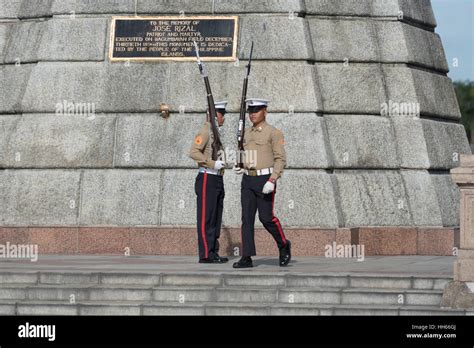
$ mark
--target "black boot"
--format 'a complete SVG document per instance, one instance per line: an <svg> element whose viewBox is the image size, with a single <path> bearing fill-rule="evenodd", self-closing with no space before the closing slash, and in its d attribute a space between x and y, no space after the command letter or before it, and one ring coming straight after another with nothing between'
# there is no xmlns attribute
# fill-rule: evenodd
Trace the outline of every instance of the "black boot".
<svg viewBox="0 0 474 348"><path fill-rule="evenodd" d="M215 252L215 257L221 261L221 263L225 263L229 261L230 260L226 257L222 257L220 256L216 253Z"/></svg>
<svg viewBox="0 0 474 348"><path fill-rule="evenodd" d="M243 256L239 261L233 264L233 268L249 268L253 267L253 265L251 257L247 256Z"/></svg>
<svg viewBox="0 0 474 348"><path fill-rule="evenodd" d="M209 257L205 259L201 259L200 258L199 263L217 263L219 264L227 262L229 260L225 261L225 258L223 258L219 257L216 253L212 252L210 254L209 252Z"/></svg>
<svg viewBox="0 0 474 348"><path fill-rule="evenodd" d="M230 260L226 257L222 257L218 254L220 247L219 241L216 238L215 245L215 253L214 253L216 258L220 259L222 263L225 263L229 261Z"/></svg>
<svg viewBox="0 0 474 348"><path fill-rule="evenodd" d="M291 242L288 240L286 240L286 243L284 247L280 249L280 253L279 262L280 266L287 266L289 263L291 259Z"/></svg>
<svg viewBox="0 0 474 348"><path fill-rule="evenodd" d="M215 257L210 257L206 259L199 259L199 263L216 263L221 264L219 263L224 263L227 261L222 261L222 259L214 256Z"/></svg>

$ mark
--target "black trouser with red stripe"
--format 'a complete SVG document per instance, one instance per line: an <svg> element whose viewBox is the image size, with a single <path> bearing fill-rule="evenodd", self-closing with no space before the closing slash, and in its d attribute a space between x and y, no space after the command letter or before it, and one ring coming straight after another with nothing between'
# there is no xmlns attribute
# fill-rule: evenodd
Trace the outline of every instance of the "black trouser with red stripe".
<svg viewBox="0 0 474 348"><path fill-rule="evenodd" d="M279 219L274 216L274 202L276 190L269 194L262 194L263 187L270 177L270 175L256 176L249 176L244 174L242 179L241 190L242 220L242 256L252 256L256 255L254 235L254 230L255 216L258 209L259 218L265 228L273 237L279 249L286 245L286 238L283 232Z"/></svg>
<svg viewBox="0 0 474 348"><path fill-rule="evenodd" d="M220 233L223 209L223 202L225 194L224 189L223 176L214 175L205 173L199 173L195 181L195 190L197 197L197 225L198 237L199 259L213 258L218 251L218 240Z"/></svg>

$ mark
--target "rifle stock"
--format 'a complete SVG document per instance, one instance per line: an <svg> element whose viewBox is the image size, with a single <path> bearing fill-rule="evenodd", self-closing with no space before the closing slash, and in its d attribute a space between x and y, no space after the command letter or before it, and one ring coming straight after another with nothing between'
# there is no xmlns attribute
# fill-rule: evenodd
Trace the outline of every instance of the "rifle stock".
<svg viewBox="0 0 474 348"><path fill-rule="evenodd" d="M242 168L244 167L243 162L243 158L244 148L243 144L245 132L246 103L247 95L248 83L248 79L250 74L252 58L253 54L253 43L252 41L248 65L247 66L247 73L244 79L243 84L241 100L240 107L240 112L238 128L237 137L238 147L237 156L238 160L237 163L237 167Z"/></svg>
<svg viewBox="0 0 474 348"><path fill-rule="evenodd" d="M210 122L211 126L211 130L213 134L213 142L211 145L212 152L211 157L215 162L218 158L218 153L222 147L222 145L216 123L217 114L209 80L203 64L200 59L198 46L196 42L194 41L195 48L197 57L197 62L200 72L200 73L204 80L206 89L209 114Z"/></svg>

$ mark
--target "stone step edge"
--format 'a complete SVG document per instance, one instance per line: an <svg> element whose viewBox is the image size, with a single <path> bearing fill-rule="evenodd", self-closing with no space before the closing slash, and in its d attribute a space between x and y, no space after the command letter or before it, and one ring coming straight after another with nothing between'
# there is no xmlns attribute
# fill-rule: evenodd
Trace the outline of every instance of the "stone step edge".
<svg viewBox="0 0 474 348"><path fill-rule="evenodd" d="M168 291L248 291L271 292L277 292L281 291L288 292L329 292L352 293L393 293L402 294L406 293L413 294L443 294L443 289L419 289L395 288L365 287L351 287L347 288L335 287L286 287L276 286L258 287L254 285L250 286L210 286L179 286L173 285L147 286L116 284L80 285L82 284L11 284L0 284L0 290L54 290L71 291L100 290L151 291L159 290Z"/></svg>
<svg viewBox="0 0 474 348"><path fill-rule="evenodd" d="M205 270L192 272L188 271L156 272L139 271L121 272L114 270L109 272L105 271L78 271L56 270L52 271L46 270L33 271L16 269L14 270L4 270L0 271L0 277L5 275L10 276L16 275L20 276L29 275L35 275L39 278L42 275L91 276L89 277L99 276L135 276L139 277L150 276L158 277L167 276L193 276L231 278L235 276L247 276L256 277L267 276L287 278L288 277L317 277L340 278L387 278L401 280L423 279L438 280L453 280L452 276L448 276L429 274L416 274L408 275L402 274L384 273L362 272L354 274L354 272L335 272L337 271L308 273L304 272L281 272L243 271L230 272L226 271L209 271Z"/></svg>
<svg viewBox="0 0 474 348"><path fill-rule="evenodd" d="M11 305L66 306L70 307L79 306L83 306L128 307L134 307L145 306L149 307L184 308L190 307L194 308L211 307L222 307L255 308L268 307L289 308L328 309L332 308L359 309L388 309L393 310L398 309L403 310L407 309L426 310L430 310L446 312L470 312L474 313L474 309L457 309L445 308L428 305L406 305L402 306L394 305L366 304L311 304L297 303L293 304L285 303L273 303L269 302L255 303L219 302L206 302L198 303L194 302L174 303L159 301L108 301L104 302L98 301L77 301L73 304L69 304L62 301L28 300L19 301L13 300L0 300L0 306Z"/></svg>
<svg viewBox="0 0 474 348"><path fill-rule="evenodd" d="M160 315L180 315L180 313L161 313L157 314L149 313L144 313L146 310L161 309L165 311L181 310L195 310L202 311L202 313L183 313L186 315L219 315L219 313L212 313L213 310L235 310L240 311L251 310L256 310L265 312L257 314L273 315L273 311L286 311L277 315L300 315L305 313L291 313L292 310L303 312L306 311L316 311L311 315L373 315L374 313L368 313L362 314L359 312L376 312L374 314L389 315L415 314L420 313L424 315L457 315L461 316L474 315L474 311L454 309L444 309L431 306L405 306L401 307L357 305L277 305L273 304L245 305L241 305L233 303L223 303L217 304L209 303L198 305L190 305L148 304L123 304L118 305L110 304L94 304L80 303L72 305L41 303L27 302L29 303L16 303L11 305L14 306L14 314L18 316L19 307L33 308L55 307L62 308L70 308L77 313L61 314L64 315ZM90 309L94 309L99 310L99 313L82 313ZM117 314L100 312L108 310L117 311ZM139 313L122 313L128 310L135 310ZM350 313L337 314L338 311L346 311ZM257 313L248 313L249 316ZM240 313L240 315L246 315L246 313ZM0 307L5 306L0 303ZM40 314L35 313L35 315L44 315Z"/></svg>

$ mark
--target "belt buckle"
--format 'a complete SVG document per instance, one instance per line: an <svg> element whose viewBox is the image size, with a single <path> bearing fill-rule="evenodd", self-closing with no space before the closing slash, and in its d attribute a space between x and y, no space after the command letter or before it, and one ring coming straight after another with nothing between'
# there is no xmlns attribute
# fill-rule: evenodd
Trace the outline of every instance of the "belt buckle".
<svg viewBox="0 0 474 348"><path fill-rule="evenodd" d="M249 169L248 171L248 175L251 176L257 176L257 170L253 169Z"/></svg>

